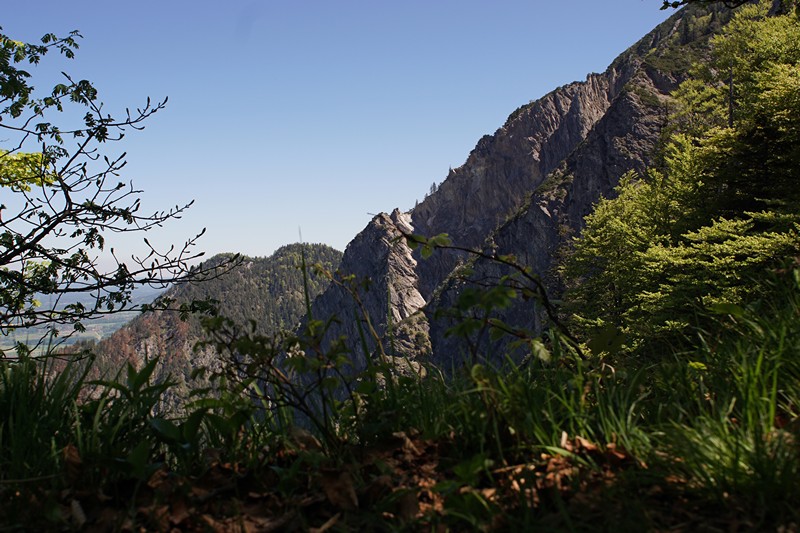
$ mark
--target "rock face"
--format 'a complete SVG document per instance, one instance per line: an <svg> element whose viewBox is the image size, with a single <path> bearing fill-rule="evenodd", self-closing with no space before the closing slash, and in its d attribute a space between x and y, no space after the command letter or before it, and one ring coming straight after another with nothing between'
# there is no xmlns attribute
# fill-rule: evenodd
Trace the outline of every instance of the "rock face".
<svg viewBox="0 0 800 533"><path fill-rule="evenodd" d="M585 81L568 84L513 112L500 130L481 138L463 166L452 170L440 187L409 214L378 215L347 248L340 271L373 281L369 291L362 296L362 326L368 315L378 337L398 337L401 355L419 357L431 353L440 366L451 369L469 354L461 339L449 338L446 333L451 324L440 311L451 307L467 286L489 282L509 273L496 263L475 259L462 252L439 250L429 260L414 259L400 233L413 233L430 236L446 232L457 246L514 255L546 280L552 292L560 288L553 269L558 251L568 238L580 232L584 219L601 196L610 196L622 175L631 170L642 171L649 165L668 115L668 95L685 76L691 61L708 52L707 41L730 17L729 9L687 8L678 12L617 58L603 74L590 74ZM358 338L357 326L350 320L353 298L340 287L332 287L314 302L315 317L337 314L344 321L330 332L330 336L345 334L351 341ZM521 301L502 312L502 317L522 327L541 330L541 311L531 301ZM351 342L357 353L357 367L362 367L365 354ZM492 347L485 343L477 352L491 358ZM464 276L458 266L469 261L471 274ZM378 342L368 348L376 355Z"/></svg>
<svg viewBox="0 0 800 533"><path fill-rule="evenodd" d="M402 234L414 234L410 214L396 210L390 215L383 213L374 217L367 227L347 246L340 272L353 278L342 280L342 276L314 301L312 308L312 316L317 319L336 317L337 321L329 330L326 338L328 342L342 335L348 338L355 349L355 356L352 362L355 371L363 369L366 364L365 355L360 347L362 334L372 357L392 349L383 342L393 343L385 336L391 325L398 325L416 316L422 316L420 312L425 302L418 288L419 282L417 271L418 263ZM398 338L398 343L411 349L418 345L413 338ZM425 345L427 335L423 334L418 340L420 344ZM413 337L420 329L414 328Z"/></svg>
<svg viewBox="0 0 800 533"><path fill-rule="evenodd" d="M570 84L552 92L532 104L519 108L495 134L484 136L471 153L464 165L452 171L436 192L427 198L412 211L417 233L430 236L446 232L457 244L470 248L481 246L488 235L512 212L520 207L528 196L586 137L598 120L602 118L630 75L612 68L604 74L592 74L583 82ZM452 254L435 258L420 265L423 292L427 297L454 266L455 258Z"/></svg>

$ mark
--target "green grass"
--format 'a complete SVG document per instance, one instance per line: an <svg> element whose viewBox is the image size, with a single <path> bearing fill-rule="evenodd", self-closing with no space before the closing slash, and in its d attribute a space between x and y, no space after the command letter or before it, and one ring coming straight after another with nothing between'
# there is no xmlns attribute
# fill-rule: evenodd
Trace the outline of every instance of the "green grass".
<svg viewBox="0 0 800 533"><path fill-rule="evenodd" d="M750 529L771 529L797 522L800 497L800 374L800 288L778 289L773 299L719 318L720 328L700 334L692 349L608 365L613 357L583 359L566 345L552 361L500 368L477 365L447 377L432 366L423 379L394 374L391 366L378 364L355 378L341 370L346 352L318 353L315 360L291 367L308 379L284 383L263 366L280 355L280 343L239 335L237 347L256 365L213 378L209 388L195 391L178 413L167 410L173 383L152 381L155 360L103 382L86 382L89 360L64 363L27 356L0 364L0 523L5 529L168 528L254 527L272 522L292 531L329 524L335 530L602 530L631 531L740 525ZM314 354L325 326L315 322L304 339L306 354ZM326 420L301 414L324 405ZM257 379L244 377L258 368Z"/></svg>

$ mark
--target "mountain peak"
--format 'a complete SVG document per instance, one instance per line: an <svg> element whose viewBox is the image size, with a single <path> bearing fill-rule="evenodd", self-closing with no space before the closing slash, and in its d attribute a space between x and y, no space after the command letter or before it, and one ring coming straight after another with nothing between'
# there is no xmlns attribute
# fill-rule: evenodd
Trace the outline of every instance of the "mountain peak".
<svg viewBox="0 0 800 533"><path fill-rule="evenodd" d="M558 282L549 275L558 250L568 237L580 231L585 216L600 197L611 195L621 176L631 170L643 170L649 163L665 120L664 101L685 76L692 57L684 58L679 50L690 50L689 56L705 54L708 40L731 15L723 9L689 7L678 12L616 58L602 74L590 73L585 80L567 84L515 110L495 133L481 137L463 165L450 171L445 180L407 215L397 211L377 216L349 245L342 260L341 272L372 280L369 294L364 296L365 308L379 335L389 332L389 315L392 328L399 329L412 320L418 338L432 341L434 353L457 359L464 350L447 337L448 323L435 311L453 304L463 287L472 283L453 270L466 259L465 253L442 249L427 260L416 261L400 237L401 232L430 236L446 233L460 247L478 249L491 244L499 253L513 254L558 289ZM332 287L314 303L315 313L343 313L349 318L347 297ZM508 309L507 316L533 329L541 327L541 317L528 303ZM504 272L485 261L475 261L473 281L498 279ZM358 338L344 327L330 335L346 334L352 340ZM410 352L423 353L430 348L425 341L422 348ZM418 320L422 310L427 320Z"/></svg>

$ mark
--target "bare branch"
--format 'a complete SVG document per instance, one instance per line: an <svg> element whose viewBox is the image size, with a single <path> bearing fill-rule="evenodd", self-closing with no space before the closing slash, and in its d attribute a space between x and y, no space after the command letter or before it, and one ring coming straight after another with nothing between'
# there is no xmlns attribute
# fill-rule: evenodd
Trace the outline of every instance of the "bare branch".
<svg viewBox="0 0 800 533"><path fill-rule="evenodd" d="M204 230L180 247L172 246L165 250L156 249L145 239L147 255L122 262L112 249L113 267L103 270L98 254L107 248L106 237L114 234L147 231L179 217L193 202L142 215L141 191L118 179L126 164L126 154L108 155L109 145L122 140L128 130L143 130L145 121L165 108L166 102L147 99L145 105L132 111L127 107L118 119L106 111L93 85L88 80L77 80L64 72L64 82L38 94L27 72L16 67L23 62L36 64L53 48L69 59L74 55L76 31L61 39L48 35L41 45L19 43L0 34L0 45L15 52L0 56L0 130L9 137L0 140L0 186L5 192L0 221L0 335L21 327L81 327L81 322L90 318L133 308L130 297L135 286L164 286L217 276L236 262L237 258L213 267L192 267L192 263L204 255L194 249ZM80 124L64 123L61 113L69 107L85 111ZM83 303L64 305L66 295L85 294L90 297ZM36 301L43 296L50 298L51 304L45 307ZM39 152L26 153L33 139Z"/></svg>

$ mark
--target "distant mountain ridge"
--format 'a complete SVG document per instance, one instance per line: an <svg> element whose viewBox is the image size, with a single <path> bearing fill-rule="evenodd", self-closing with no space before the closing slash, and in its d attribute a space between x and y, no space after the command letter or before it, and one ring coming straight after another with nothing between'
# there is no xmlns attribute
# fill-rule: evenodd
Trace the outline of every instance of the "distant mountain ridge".
<svg viewBox="0 0 800 533"><path fill-rule="evenodd" d="M281 247L268 257L243 257L240 264L219 277L199 283L190 283L173 287L161 296L172 300L171 308L194 301L216 300L219 314L245 327L252 321L256 324L256 333L267 335L295 327L306 312L303 275L300 267L303 254L308 265L318 264L328 270L335 270L341 259L342 253L324 244L292 244ZM203 337L198 317L182 321L177 312L156 311L141 314L94 347L98 357L98 365L113 373L129 361L137 365L146 359L161 358L157 376L169 375L180 381L188 381L192 370L204 365L214 366L218 364L216 356L208 350L198 352L193 348ZM310 299L316 297L327 287L328 280L310 271L307 282ZM232 254L220 254L206 261L207 265L219 263L230 258Z"/></svg>

